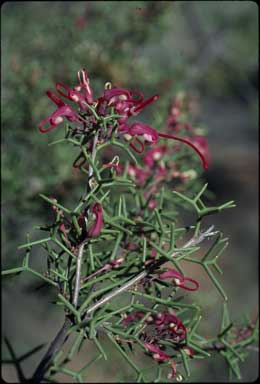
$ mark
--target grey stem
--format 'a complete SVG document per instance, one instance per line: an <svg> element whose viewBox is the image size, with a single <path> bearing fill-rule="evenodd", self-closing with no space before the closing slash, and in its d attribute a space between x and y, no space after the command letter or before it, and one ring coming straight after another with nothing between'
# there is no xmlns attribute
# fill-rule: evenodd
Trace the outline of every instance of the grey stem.
<svg viewBox="0 0 260 384"><path fill-rule="evenodd" d="M73 304L77 309L79 293L80 289L80 285L81 269L82 258L83 256L85 243L82 243L79 247L79 249L77 259L76 269L75 286L73 300Z"/></svg>
<svg viewBox="0 0 260 384"><path fill-rule="evenodd" d="M78 303L78 299L80 290L81 282L81 270L82 260L84 252L84 248L86 241L83 241L79 246L78 254L77 259L76 269L75 286L73 298L73 304L77 309ZM95 160L96 152L96 148L98 137L97 133L93 140L92 154L91 156L93 161ZM93 174L93 169L91 165L89 163L89 179L87 191L91 189L90 182L90 180Z"/></svg>
<svg viewBox="0 0 260 384"><path fill-rule="evenodd" d="M68 318L66 318L64 323L60 330L50 345L47 351L40 362L34 373L32 377L28 382L36 382L40 383L46 373L51 365L53 357L59 350L66 341L68 337L67 332L71 325L71 320ZM83 241L79 246L76 268L75 287L73 297L73 304L77 309L81 282L80 280L82 259L84 252L84 247L87 241ZM96 154L96 146L98 138L96 134L93 141L92 156L93 162ZM93 174L93 168L89 164L89 181ZM87 192L91 188L88 182Z"/></svg>

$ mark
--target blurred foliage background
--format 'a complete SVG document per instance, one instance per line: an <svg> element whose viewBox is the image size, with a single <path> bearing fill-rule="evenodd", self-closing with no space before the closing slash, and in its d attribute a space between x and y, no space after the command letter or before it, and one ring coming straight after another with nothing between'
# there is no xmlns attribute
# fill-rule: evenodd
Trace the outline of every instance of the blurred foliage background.
<svg viewBox="0 0 260 384"><path fill-rule="evenodd" d="M256 3L249 1L120 1L14 2L2 4L2 104L2 267L6 268L20 264L22 253L17 251L17 246L24 242L26 233L30 231L35 240L39 234L31 227L48 221L50 212L38 196L40 192L52 195L69 205L79 197L82 180L71 168L74 152L62 145L52 147L47 144L63 135L58 128L46 136L38 133L37 123L52 112L53 108L45 94L46 89L54 89L55 81L61 81L70 86L75 86L77 71L86 66L96 98L100 94L105 82L111 81L113 85L140 90L147 97L155 93L160 93L160 100L141 115L141 119L159 129L165 122L170 101L173 95L183 90L193 98L199 123L208 129L209 146L212 156L211 167L205 176L218 204L230 200L236 200L237 208L225 211L221 215L211 216L209 221L230 238L230 245L222 259L222 269L226 272L220 279L229 295L232 318L236 319L248 312L253 316L257 314L258 293L258 128L258 11ZM3 281L2 299L3 311L3 335L8 338L18 356L40 344L49 342L62 324L63 314L51 304L53 292L46 288L35 290L40 283L30 276L22 275ZM205 332L214 332L220 318L221 300L202 271L194 271L205 292L203 299ZM115 351L113 363L95 364L88 376L88 382L111 382L131 380L131 372ZM226 375L222 360L214 357L210 362L198 361L193 364L193 381L226 381ZM242 373L245 381L253 381L258 375L258 354L254 351L243 366ZM24 361L23 365L26 375L31 374L43 353L43 349L34 356ZM8 382L16 381L15 368L9 364L3 364L2 377ZM72 368L77 369L92 355L88 345L82 352ZM36 268L43 268L42 253L38 251L34 260ZM3 359L10 358L5 344L3 344ZM64 376L60 380L70 380Z"/></svg>

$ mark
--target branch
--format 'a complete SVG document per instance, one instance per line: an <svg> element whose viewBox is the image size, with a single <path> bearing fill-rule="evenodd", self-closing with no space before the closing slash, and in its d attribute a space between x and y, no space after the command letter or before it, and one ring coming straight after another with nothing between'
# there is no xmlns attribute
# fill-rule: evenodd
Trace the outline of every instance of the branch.
<svg viewBox="0 0 260 384"><path fill-rule="evenodd" d="M81 280L81 269L82 259L84 251L84 247L86 242L86 240L79 245L78 255L77 257L75 285L73 300L73 304L77 309L78 303L78 299L80 290ZM97 133L94 137L93 142L92 152L91 156L93 161L94 162L96 154L96 147L98 139L98 135ZM87 193L92 189L91 188L90 181L93 174L93 169L91 165L89 163L89 169L88 171L89 175L88 180Z"/></svg>
<svg viewBox="0 0 260 384"><path fill-rule="evenodd" d="M68 337L67 332L71 325L71 320L67 317L62 327L52 342L50 346L37 368L33 375L31 380L39 382L43 379L45 374L48 370L51 364L53 358L55 354L59 351L62 346L66 341ZM81 282L80 275L81 277L81 269L82 259L84 252L84 247L87 241L83 241L79 246L76 267L75 287L74 291L73 300L73 304L77 309ZM93 141L92 154L92 158L94 162L96 154L96 146L98 138L98 135L96 134ZM89 164L89 179L87 189L87 194L91 187L89 182L93 174L93 168Z"/></svg>
<svg viewBox="0 0 260 384"><path fill-rule="evenodd" d="M68 329L69 329L71 324L71 320L67 317L62 327L52 342L49 348L42 359L40 363L36 369L30 381L40 383L42 379L43 379L45 374L48 370L51 364L53 356L56 354L68 338L67 333Z"/></svg>
<svg viewBox="0 0 260 384"><path fill-rule="evenodd" d="M84 251L85 242L81 244L80 244L78 252L76 267L76 271L75 286L73 300L73 304L77 309L79 293L80 289L80 285L81 279L80 280L81 272L81 267L82 259Z"/></svg>
<svg viewBox="0 0 260 384"><path fill-rule="evenodd" d="M84 315L88 315L95 310L107 302L121 293L126 291L134 285L140 281L148 275L153 271L169 260L163 257L156 262L154 262L149 266L142 272L138 274L120 287L113 290L98 301L90 306L85 310ZM194 237L187 242L182 248L187 248L191 246L195 246L205 240L205 238L215 235L217 232L213 230L214 226L210 226L205 232L201 232L198 236ZM177 251L172 254L172 258L178 255L183 251Z"/></svg>

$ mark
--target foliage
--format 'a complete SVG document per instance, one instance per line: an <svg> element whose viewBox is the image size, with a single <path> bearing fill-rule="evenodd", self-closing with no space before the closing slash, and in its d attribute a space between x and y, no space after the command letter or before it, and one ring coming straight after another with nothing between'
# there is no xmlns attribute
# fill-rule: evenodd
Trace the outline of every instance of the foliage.
<svg viewBox="0 0 260 384"><path fill-rule="evenodd" d="M206 169L210 160L206 138L202 135L203 131L191 123L191 105L184 93L178 94L172 99L163 132L139 121L132 121L142 110L158 100L158 94L145 99L141 92L124 89L106 82L102 95L95 100L86 69L78 71L78 84L72 89L60 82L56 82L56 91L62 98L47 90L47 95L58 107L37 125L41 133L59 130L66 117L64 137L54 141L51 145L73 147L77 152L73 165L74 169L83 174L84 190L74 206L67 207L53 196L40 195L52 210L54 217L52 223L37 228L48 234L39 240L30 241L29 235L26 243L19 248L26 250L22 266L3 271L5 276L28 272L37 276L45 283L56 288L56 304L65 310L65 322L32 376L34 381L55 380L55 375L62 372L82 383L88 368L95 361L108 358L99 336L104 334L129 364L135 373L134 381L147 382L147 369L154 374L152 381L159 382L168 379L185 380L189 378L191 360L210 358L212 353L219 353L226 360L231 376L241 379L239 364L248 355L248 347L257 340L258 327L255 319L248 321L244 326L234 324L230 319L226 302L227 296L216 275L222 273L218 260L228 244L222 233L211 226L207 229L202 229L205 217L235 206L233 200L218 206L207 206L204 199L207 186L201 182L201 163ZM191 276L194 263L201 266L223 298L223 313L220 328L216 335L209 337L196 331L204 314L202 306L197 304L195 291L199 291L200 283ZM68 369L67 364L76 356L84 341L95 345L98 355L78 372ZM41 246L46 252L46 271L41 273L31 267L31 250ZM182 210L192 208L197 216L194 226L183 227L181 221ZM140 366L134 359L135 350L148 354L155 364L148 368ZM63 345L72 334L76 339L66 355L62 351ZM205 241L209 244L205 254L201 257L199 245Z"/></svg>

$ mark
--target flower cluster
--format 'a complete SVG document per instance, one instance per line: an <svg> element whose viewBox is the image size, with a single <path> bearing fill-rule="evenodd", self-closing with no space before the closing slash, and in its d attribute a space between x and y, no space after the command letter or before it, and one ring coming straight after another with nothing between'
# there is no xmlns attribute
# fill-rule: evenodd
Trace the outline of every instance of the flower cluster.
<svg viewBox="0 0 260 384"><path fill-rule="evenodd" d="M192 356L194 352L187 344L185 340L186 338L186 328L180 319L176 315L174 311L169 311L165 310L165 311L149 315L144 321L146 326L144 331L141 332L141 337L144 341L144 346L152 355L153 360L159 362L168 362L172 369L171 373L168 376L168 378L174 378L176 375L176 367L171 356L171 352L166 353L164 350L165 348L163 341L170 342L173 351L181 348L190 356ZM141 311L136 311L123 318L122 323L124 325L138 321L144 318L145 313Z"/></svg>
<svg viewBox="0 0 260 384"><path fill-rule="evenodd" d="M52 130L62 123L65 117L69 122L77 124L74 128L74 133L81 132L86 132L86 137L92 131L101 130L99 138L105 140L109 139L114 131L118 139L123 137L126 141L130 141L130 147L139 154L144 152L145 144L156 145L160 138L172 139L183 143L191 147L199 156L205 169L208 169L208 162L202 151L191 140L159 132L147 124L136 121L131 124L127 123L129 118L137 115L147 106L158 99L159 95L154 95L145 100L143 94L138 91L132 91L125 89L116 87L112 87L110 83L106 84L103 95L94 101L93 94L88 76L86 70L83 69L78 72L78 84L72 89L68 87L61 82L56 82L56 90L59 95L73 103L77 104L79 108L77 112L69 105L62 100L51 91L47 91L47 96L59 107L51 115L41 121L38 126L41 133L46 133ZM109 121L111 115L116 119L116 127ZM49 126L45 128L44 127L48 122Z"/></svg>

